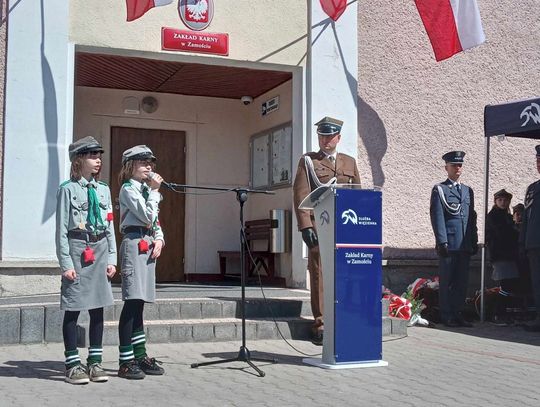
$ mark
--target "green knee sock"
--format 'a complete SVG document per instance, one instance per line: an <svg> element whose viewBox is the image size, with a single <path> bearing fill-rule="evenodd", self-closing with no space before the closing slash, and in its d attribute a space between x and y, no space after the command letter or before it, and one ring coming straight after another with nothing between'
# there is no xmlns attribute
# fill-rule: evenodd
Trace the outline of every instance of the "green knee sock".
<svg viewBox="0 0 540 407"><path fill-rule="evenodd" d="M145 335L144 331L137 331L139 332L134 332L131 339L135 359L140 359L146 356L146 345L145 347L146 342Z"/></svg>
<svg viewBox="0 0 540 407"><path fill-rule="evenodd" d="M103 350L101 347L89 347L88 349L88 353L87 364L90 365L97 364L101 364L102 360L102 356Z"/></svg>
<svg viewBox="0 0 540 407"><path fill-rule="evenodd" d="M120 366L133 360L134 358L133 346L131 345L128 345L124 346L119 346L119 364Z"/></svg>
<svg viewBox="0 0 540 407"><path fill-rule="evenodd" d="M64 352L65 356L65 365L66 369L69 369L81 363L81 360L77 349L74 350L66 351Z"/></svg>

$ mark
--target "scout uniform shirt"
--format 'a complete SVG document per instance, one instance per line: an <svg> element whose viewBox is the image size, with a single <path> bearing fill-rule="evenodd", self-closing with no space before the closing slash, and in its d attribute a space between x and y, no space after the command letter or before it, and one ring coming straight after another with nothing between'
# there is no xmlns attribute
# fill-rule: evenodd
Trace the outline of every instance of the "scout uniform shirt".
<svg viewBox="0 0 540 407"><path fill-rule="evenodd" d="M126 227L131 226L139 226L145 228L152 229L154 233L154 239L164 241L164 235L158 221L159 203L162 199L161 195L158 191L152 190L145 184L134 179L130 179L123 184L120 193L120 216L121 218L120 229L123 233Z"/></svg>
<svg viewBox="0 0 540 407"><path fill-rule="evenodd" d="M318 183L326 183L335 177L338 184L360 184L361 182L355 159L352 157L342 153L337 153L334 164L323 151L306 153L300 160L293 188L294 198L294 204L299 230L313 226L312 211L298 208L303 199L316 188ZM317 180L313 179L310 172L307 168L306 156L310 157Z"/></svg>
<svg viewBox="0 0 540 407"><path fill-rule="evenodd" d="M112 205L109 187L105 183L91 179L89 183L84 177L76 181L69 180L60 185L57 193L56 240L56 249L58 258L62 272L76 268L70 255L70 249L68 237L68 231L74 231L85 232L98 235L104 233L108 244L108 255L107 264L116 266L117 262L116 245L112 215ZM98 224L94 227L87 222L89 206L88 199L88 187L95 189L99 205L102 224Z"/></svg>

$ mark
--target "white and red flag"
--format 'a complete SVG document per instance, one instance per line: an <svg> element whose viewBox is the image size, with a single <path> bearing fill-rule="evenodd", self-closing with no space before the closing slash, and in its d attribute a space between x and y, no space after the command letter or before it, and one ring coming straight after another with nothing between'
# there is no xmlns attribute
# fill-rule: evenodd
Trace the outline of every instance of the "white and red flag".
<svg viewBox="0 0 540 407"><path fill-rule="evenodd" d="M137 19L144 15L146 12L152 8L160 6L164 6L172 3L173 0L126 0L127 16L127 21L132 21Z"/></svg>
<svg viewBox="0 0 540 407"><path fill-rule="evenodd" d="M347 6L347 0L320 0L320 3L323 10L332 20L337 21L342 14L345 10Z"/></svg>
<svg viewBox="0 0 540 407"><path fill-rule="evenodd" d="M416 5L430 40L434 51L436 60L439 61L446 59L466 49L472 48L485 42L485 37L482 26L481 18L476 0L415 0Z"/></svg>

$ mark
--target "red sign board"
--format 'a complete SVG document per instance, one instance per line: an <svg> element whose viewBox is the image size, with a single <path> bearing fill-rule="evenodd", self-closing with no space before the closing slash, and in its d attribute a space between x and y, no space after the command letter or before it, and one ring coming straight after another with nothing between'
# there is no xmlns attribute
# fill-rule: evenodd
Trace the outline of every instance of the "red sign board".
<svg viewBox="0 0 540 407"><path fill-rule="evenodd" d="M162 49L170 51L180 51L198 53L207 53L228 56L228 34L222 33L212 33L183 30L173 29L175 28L162 27Z"/></svg>

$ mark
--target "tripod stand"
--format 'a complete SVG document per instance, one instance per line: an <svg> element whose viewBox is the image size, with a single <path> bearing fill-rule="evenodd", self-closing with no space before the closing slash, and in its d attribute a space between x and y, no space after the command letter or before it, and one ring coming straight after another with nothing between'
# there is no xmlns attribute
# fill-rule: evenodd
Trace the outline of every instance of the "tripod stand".
<svg viewBox="0 0 540 407"><path fill-rule="evenodd" d="M259 377L264 377L265 373L252 362L255 361L273 363L277 363L277 360L273 359L256 358L252 357L250 352L246 345L245 296L246 277L245 273L246 245L246 241L244 231L244 218L243 213L244 205L248 198L248 193L257 193L274 194L270 191L253 190L245 188L237 188L231 189L215 187L203 187L184 185L169 183L169 187L173 190L177 187L181 188L206 189L221 191L234 191L240 206L240 222L241 226L240 235L240 263L241 285L241 310L242 332L242 342L238 354L235 358L191 364L191 368L233 362L245 362L258 373Z"/></svg>

